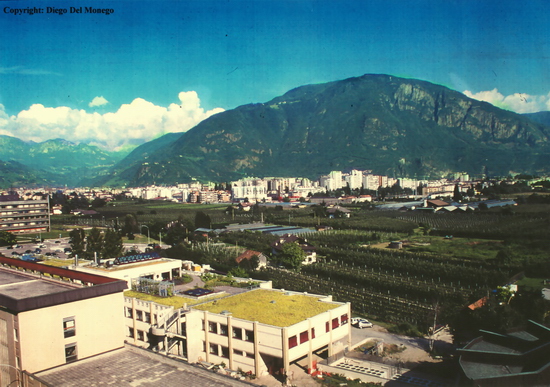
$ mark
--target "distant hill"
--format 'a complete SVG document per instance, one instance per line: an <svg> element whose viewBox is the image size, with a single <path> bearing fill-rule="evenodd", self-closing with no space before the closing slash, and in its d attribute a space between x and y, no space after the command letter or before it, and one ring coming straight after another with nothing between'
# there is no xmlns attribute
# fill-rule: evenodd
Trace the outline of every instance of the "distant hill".
<svg viewBox="0 0 550 387"><path fill-rule="evenodd" d="M133 185L182 183L195 178L202 180L225 181L250 176L300 176L314 178L331 171L351 168L370 169L377 173L397 177L437 178L453 171L465 171L476 177L482 174L503 175L515 172L544 174L550 169L549 128L524 116L467 97L461 93L428 82L385 75L366 75L334 82L299 87L266 103L249 104L214 115L179 137L170 138L157 149L145 151L146 144L135 150L132 155L115 166L110 176L103 176L101 180Z"/></svg>
<svg viewBox="0 0 550 387"><path fill-rule="evenodd" d="M90 181L88 185L95 186L100 186L104 185L111 186L122 186L133 180L141 167L142 163L147 162L148 157L161 149L170 145L186 133L168 133L156 139L143 144L134 149L132 152L115 166L107 170Z"/></svg>
<svg viewBox="0 0 550 387"><path fill-rule="evenodd" d="M101 173L125 157L127 152L123 153L107 152L97 147L84 144L76 144L60 139L49 140L42 143L26 142L14 137L0 135L0 159L7 165L17 165L24 168L26 185L66 185L71 186L86 185L89 179ZM13 179L17 175L12 173L4 174L0 172L0 187L18 186Z"/></svg>
<svg viewBox="0 0 550 387"><path fill-rule="evenodd" d="M550 111L541 111L543 112L532 113L522 114L527 117L533 121L541 124L546 126L550 126Z"/></svg>

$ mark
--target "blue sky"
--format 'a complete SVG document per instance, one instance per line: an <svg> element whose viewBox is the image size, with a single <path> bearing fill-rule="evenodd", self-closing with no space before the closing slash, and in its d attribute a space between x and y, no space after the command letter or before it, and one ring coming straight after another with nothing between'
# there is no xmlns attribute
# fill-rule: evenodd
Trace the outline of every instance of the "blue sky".
<svg viewBox="0 0 550 387"><path fill-rule="evenodd" d="M21 0L0 2L0 120L0 133L38 141L55 135L78 141L97 137L101 130L107 133L115 127L132 142L96 142L111 148L135 144L168 131L186 130L202 119L223 109L230 109L246 103L265 102L299 85L326 82L369 73L382 73L421 79L440 84L518 112L550 110L550 13L545 1L439 0L339 1L273 0L83 1ZM98 8L113 8L114 14L65 14L47 13L47 7L66 8L89 5ZM150 112L149 128L160 120L173 122L171 127L156 126L151 134L130 119L126 131L124 118ZM43 7L45 14L15 15L9 9ZM178 106L185 111L185 119L174 115ZM60 121L63 130L53 127Z"/></svg>

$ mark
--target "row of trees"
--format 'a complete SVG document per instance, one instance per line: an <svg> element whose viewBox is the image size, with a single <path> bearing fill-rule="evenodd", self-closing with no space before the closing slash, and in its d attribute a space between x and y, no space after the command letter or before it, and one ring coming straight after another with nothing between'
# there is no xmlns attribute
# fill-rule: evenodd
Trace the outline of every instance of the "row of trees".
<svg viewBox="0 0 550 387"><path fill-rule="evenodd" d="M71 247L73 254L86 259L100 259L115 258L121 256L124 251L122 239L120 233L112 229L107 229L103 232L97 228L93 227L87 235L82 228L73 229L69 234Z"/></svg>

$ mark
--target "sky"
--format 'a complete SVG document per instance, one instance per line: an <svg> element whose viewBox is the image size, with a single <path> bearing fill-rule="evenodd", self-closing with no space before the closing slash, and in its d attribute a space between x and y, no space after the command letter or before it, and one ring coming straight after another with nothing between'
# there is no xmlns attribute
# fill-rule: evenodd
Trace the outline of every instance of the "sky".
<svg viewBox="0 0 550 387"><path fill-rule="evenodd" d="M218 0L138 1L134 0L88 1L21 0L0 2L0 134L38 142L56 138L90 143L112 150L132 147L170 132L184 132L209 116L244 104L266 102L298 86L333 81L370 73L420 79L443 85L467 95L519 113L550 110L550 15L546 1L488 0L331 0ZM110 11L103 13L86 13L86 6ZM28 9L42 8L43 13L29 14Z"/></svg>

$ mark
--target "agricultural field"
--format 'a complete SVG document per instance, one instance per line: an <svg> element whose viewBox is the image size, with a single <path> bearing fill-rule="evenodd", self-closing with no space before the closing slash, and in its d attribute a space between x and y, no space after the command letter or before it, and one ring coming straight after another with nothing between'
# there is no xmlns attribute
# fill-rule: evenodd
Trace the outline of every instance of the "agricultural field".
<svg viewBox="0 0 550 387"><path fill-rule="evenodd" d="M269 254L269 243L275 238L266 234L243 232L205 237L192 235L198 211L207 215L212 226L219 227L232 223L247 223L260 220L272 224L311 227L312 233L303 235L317 250L319 263L302 267L301 271L290 271L273 268L260 272L249 273L252 276L274 281L274 287L321 294L330 294L338 301L351 302L354 311L370 318L393 323L407 322L415 325L425 332L432 323L437 312L441 323L447 322L446 317L514 278L525 278L518 283L528 289L539 289L542 279L550 278L550 267L547 242L550 231L550 204L525 204L515 207L456 214L452 213L442 214L373 210L366 206L350 206L351 218L328 219L321 208L313 206L301 209L261 208L247 213L227 210L228 204L208 205L135 201L125 200L98 209L99 214L89 218L61 217L53 222L93 226L109 226L121 223L130 213L140 225L148 225L152 237L156 239L168 222L178 221L185 229L185 243L172 238L176 246L164 252L169 256L193 260L198 263L208 263L218 270L228 271L235 266L234 259L242 249L248 248ZM390 241L402 241L404 248L400 250L387 248ZM328 226L331 231L315 232L312 228L318 225Z"/></svg>

